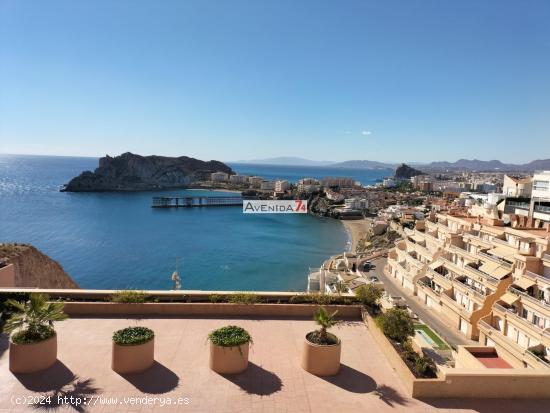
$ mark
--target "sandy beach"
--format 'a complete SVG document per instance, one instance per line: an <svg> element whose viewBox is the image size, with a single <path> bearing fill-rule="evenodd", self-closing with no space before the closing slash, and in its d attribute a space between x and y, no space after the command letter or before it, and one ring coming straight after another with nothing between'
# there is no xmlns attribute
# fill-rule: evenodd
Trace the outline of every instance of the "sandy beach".
<svg viewBox="0 0 550 413"><path fill-rule="evenodd" d="M351 251L355 252L358 243L360 239L364 237L367 233L370 226L370 219L363 219L359 220L340 220L350 235L352 243L351 247Z"/></svg>

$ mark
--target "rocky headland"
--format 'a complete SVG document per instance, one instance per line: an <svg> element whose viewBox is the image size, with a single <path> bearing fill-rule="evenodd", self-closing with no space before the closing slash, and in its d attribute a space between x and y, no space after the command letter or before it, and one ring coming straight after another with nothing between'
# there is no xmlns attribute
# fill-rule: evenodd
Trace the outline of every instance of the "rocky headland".
<svg viewBox="0 0 550 413"><path fill-rule="evenodd" d="M107 155L99 159L99 166L94 172L86 171L74 178L62 188L62 191L73 192L131 191L154 190L174 188L184 188L196 182L210 179L210 174L214 172L234 173L230 167L219 161L204 161L188 157L141 156L128 152L119 156L111 157Z"/></svg>
<svg viewBox="0 0 550 413"><path fill-rule="evenodd" d="M395 178L398 179L408 179L415 176L421 175L425 175L425 173L419 170L409 166L408 165L403 163L396 168L395 174Z"/></svg>
<svg viewBox="0 0 550 413"><path fill-rule="evenodd" d="M16 287L37 288L53 288L51 289L63 288L74 289L79 288L78 284L66 273L60 264L29 244L13 244L0 244L0 287L5 287L12 288Z"/></svg>

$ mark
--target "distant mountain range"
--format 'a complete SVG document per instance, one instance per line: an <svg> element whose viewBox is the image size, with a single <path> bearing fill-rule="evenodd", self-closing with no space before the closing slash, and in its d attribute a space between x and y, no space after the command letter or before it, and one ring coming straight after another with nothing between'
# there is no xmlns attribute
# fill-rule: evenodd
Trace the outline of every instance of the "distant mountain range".
<svg viewBox="0 0 550 413"><path fill-rule="evenodd" d="M506 164L498 160L483 161L475 159L471 160L465 159L460 159L455 162L433 162L429 164L422 165L424 169L441 170L460 170L483 171L522 171L531 172L537 170L550 169L550 159L536 160L523 164Z"/></svg>
<svg viewBox="0 0 550 413"><path fill-rule="evenodd" d="M426 171L443 171L447 170L452 171L464 170L473 171L519 171L532 172L536 170L550 170L550 159L535 160L524 164L507 164L497 160L492 160L486 161L475 159L470 160L466 159L460 159L454 162L440 161L436 161L429 163L407 162ZM304 166L315 166L319 167L328 166L332 168L371 169L393 169L397 168L398 164L366 160L352 160L341 162L317 161L296 157L275 157L277 158L260 159L256 160L240 161L235 163L243 163L273 165Z"/></svg>
<svg viewBox="0 0 550 413"><path fill-rule="evenodd" d="M330 161L317 161L296 157L276 157L272 158L261 159L247 160L241 160L232 163L256 164L261 165L271 165L294 166L328 166L334 163Z"/></svg>

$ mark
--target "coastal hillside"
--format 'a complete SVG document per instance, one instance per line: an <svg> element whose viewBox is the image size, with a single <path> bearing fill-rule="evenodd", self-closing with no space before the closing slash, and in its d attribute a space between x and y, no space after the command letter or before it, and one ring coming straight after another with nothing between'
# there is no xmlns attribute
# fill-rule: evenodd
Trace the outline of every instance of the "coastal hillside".
<svg viewBox="0 0 550 413"><path fill-rule="evenodd" d="M24 244L0 244L0 287L17 287L40 288L63 288L72 289L79 288L78 284L66 273L60 264L30 245Z"/></svg>
<svg viewBox="0 0 550 413"><path fill-rule="evenodd" d="M71 180L62 190L69 192L133 191L153 190L185 187L196 181L203 180L209 180L211 173L216 172L234 173L230 167L220 161L204 161L188 157L141 156L128 152L115 157L106 156L99 159L99 166L94 172L86 171Z"/></svg>

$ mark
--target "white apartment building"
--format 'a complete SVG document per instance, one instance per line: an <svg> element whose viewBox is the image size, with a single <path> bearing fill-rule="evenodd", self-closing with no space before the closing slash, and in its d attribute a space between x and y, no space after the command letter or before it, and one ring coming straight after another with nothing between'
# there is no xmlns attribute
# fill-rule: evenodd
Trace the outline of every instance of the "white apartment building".
<svg viewBox="0 0 550 413"><path fill-rule="evenodd" d="M540 223L547 223L546 226L550 221L550 171L543 171L534 174L531 200L530 213L534 220L538 221Z"/></svg>
<svg viewBox="0 0 550 413"><path fill-rule="evenodd" d="M523 177L520 176L504 175L503 184L503 194L508 197L512 197L516 198L521 197L530 198L531 196L533 180L531 176Z"/></svg>
<svg viewBox="0 0 550 413"><path fill-rule="evenodd" d="M359 210L367 209L369 205L369 204L367 199L355 198L347 198L349 199L345 199L345 207L350 209Z"/></svg>
<svg viewBox="0 0 550 413"><path fill-rule="evenodd" d="M267 190L271 191L275 190L275 181L273 181L263 180L260 184L260 189L263 190Z"/></svg>
<svg viewBox="0 0 550 413"><path fill-rule="evenodd" d="M224 182L228 181L229 178L229 174L222 172L215 172L211 174L211 181L218 182Z"/></svg>
<svg viewBox="0 0 550 413"><path fill-rule="evenodd" d="M248 181L248 177L243 175L232 175L229 177L229 181L232 183L239 184L243 184L247 182Z"/></svg>
<svg viewBox="0 0 550 413"><path fill-rule="evenodd" d="M251 187L254 188L260 188L261 184L264 179L262 177L256 176L252 176L248 178L248 181Z"/></svg>
<svg viewBox="0 0 550 413"><path fill-rule="evenodd" d="M275 183L275 192L285 192L290 186L289 182L285 180L277 180Z"/></svg>

